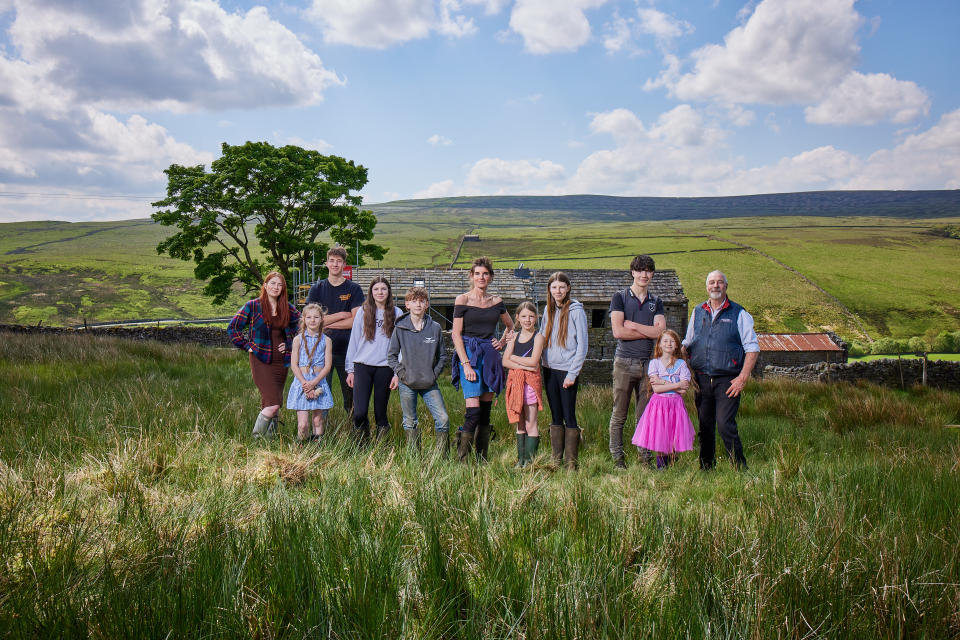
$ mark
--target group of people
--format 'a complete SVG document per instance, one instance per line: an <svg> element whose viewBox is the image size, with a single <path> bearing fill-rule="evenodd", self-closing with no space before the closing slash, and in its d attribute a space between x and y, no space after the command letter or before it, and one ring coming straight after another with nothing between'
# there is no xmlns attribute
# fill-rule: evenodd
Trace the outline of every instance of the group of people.
<svg viewBox="0 0 960 640"><path fill-rule="evenodd" d="M258 297L247 302L232 319L228 331L234 345L248 351L252 375L261 397L261 410L252 426L255 438L275 433L288 369L295 377L286 396L287 408L297 412L297 437L302 442L322 439L327 411L334 405L331 382L334 372L339 376L343 407L352 418L352 436L360 447L371 441L369 405L373 397L375 423L372 437L380 440L390 431L387 410L390 392L398 389L408 447L413 451L421 450L416 404L422 398L434 421L436 454L445 457L450 450L449 417L438 383L446 360L441 326L429 316L429 293L422 287L412 287L404 293L405 313L395 303L390 282L375 276L366 293L344 274L346 250L336 246L327 253L328 277L312 285L301 313L288 300L286 282L279 272L267 274ZM721 271L710 272L706 281L708 300L693 309L684 338L666 328L663 302L648 290L656 268L652 257L640 254L630 264L633 283L613 296L608 313L617 343L613 368L613 404L609 425L609 447L615 468L626 468L623 433L631 400L635 401L635 430L631 440L649 465L664 468L681 452L692 450L696 433L684 406L683 395L693 387L699 422L700 466L707 470L715 465L717 427L730 459L740 469L747 469L736 420L741 393L757 359L759 347L751 315L726 297L727 279ZM549 436L553 461L577 469L581 434L575 410L580 373L588 351L588 324L583 305L571 297L571 281L562 271L551 274L543 318L532 301L521 302L511 315L501 298L488 291L495 274L489 258L476 258L470 268L471 289L456 298L452 326L452 384L464 395L464 419L456 434L456 455L460 461L486 461L492 436L491 415L494 397L504 392L508 420L515 430L518 467L530 464L541 442L538 420L545 393L551 414Z"/></svg>

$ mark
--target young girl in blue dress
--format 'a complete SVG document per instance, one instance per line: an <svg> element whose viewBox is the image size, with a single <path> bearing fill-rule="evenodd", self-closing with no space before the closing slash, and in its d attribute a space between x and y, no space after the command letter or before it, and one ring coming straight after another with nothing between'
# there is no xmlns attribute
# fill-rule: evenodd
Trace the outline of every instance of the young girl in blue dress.
<svg viewBox="0 0 960 640"><path fill-rule="evenodd" d="M287 399L287 409L297 410L298 440L302 442L310 440L319 441L324 431L323 411L333 406L332 396L326 378L332 366L332 342L322 333L323 321L322 308L317 304L308 304L303 310L300 319L300 332L294 337L291 349L292 353L290 368L296 379L290 386ZM312 435L310 431L310 412L312 412Z"/></svg>
<svg viewBox="0 0 960 640"><path fill-rule="evenodd" d="M654 351L654 359L650 360L648 368L648 382L653 393L639 422L632 441L634 445L657 452L657 468L665 468L675 457L676 452L691 450L695 432L683 402L683 395L691 383L691 373L686 364L679 356L681 342L677 333L667 329L659 338Z"/></svg>

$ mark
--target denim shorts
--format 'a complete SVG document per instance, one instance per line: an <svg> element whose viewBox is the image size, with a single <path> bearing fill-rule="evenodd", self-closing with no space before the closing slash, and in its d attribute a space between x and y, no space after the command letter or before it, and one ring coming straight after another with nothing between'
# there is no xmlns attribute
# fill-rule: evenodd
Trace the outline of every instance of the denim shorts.
<svg viewBox="0 0 960 640"><path fill-rule="evenodd" d="M464 398L470 398L479 397L485 393L492 391L484 382L482 373L484 364L484 355L482 351L479 355L477 365L474 370L477 376L477 380L472 382L465 377L462 363L458 363L459 369L461 390ZM470 351L464 346L469 360L471 356Z"/></svg>

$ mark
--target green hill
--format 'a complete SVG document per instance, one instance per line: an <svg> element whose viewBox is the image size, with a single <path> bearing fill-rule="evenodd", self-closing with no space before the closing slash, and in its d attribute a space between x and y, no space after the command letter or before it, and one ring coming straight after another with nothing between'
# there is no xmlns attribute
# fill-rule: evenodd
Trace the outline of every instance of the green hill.
<svg viewBox="0 0 960 640"><path fill-rule="evenodd" d="M370 207L383 213L443 210L477 210L545 212L572 214L574 218L586 221L649 221L683 219L687 220L744 217L789 216L859 216L913 218L960 217L960 190L925 191L829 191L720 197L621 197L596 195L542 196L485 196L398 201Z"/></svg>
<svg viewBox="0 0 960 640"><path fill-rule="evenodd" d="M691 301L703 296L702 279L710 269L722 268L731 279L730 295L753 310L759 328L770 331L831 329L851 338L864 335L903 337L960 328L960 241L942 230L960 221L960 191L880 192L822 192L717 198L621 198L605 196L505 196L402 201L371 205L379 219L377 241L390 249L383 266L428 267L466 266L477 255L490 255L499 268L512 268L520 262L537 269L582 268L626 268L633 254L653 254L659 267L676 269ZM35 222L0 224L0 322L63 324L129 319L214 317L231 314L242 301L240 293L223 308L215 308L201 294L190 264L157 255L155 247L170 231L147 220L96 223ZM458 255L463 233L478 233L481 241L464 243Z"/></svg>

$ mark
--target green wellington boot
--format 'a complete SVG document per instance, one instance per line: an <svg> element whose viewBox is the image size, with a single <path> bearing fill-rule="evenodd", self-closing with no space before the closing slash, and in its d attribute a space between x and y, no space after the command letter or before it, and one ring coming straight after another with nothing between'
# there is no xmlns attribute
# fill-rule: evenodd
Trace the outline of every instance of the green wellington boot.
<svg viewBox="0 0 960 640"><path fill-rule="evenodd" d="M538 436L527 436L525 444L526 454L526 464L530 465L537 453L539 447L540 437Z"/></svg>
<svg viewBox="0 0 960 640"><path fill-rule="evenodd" d="M526 453L526 446L527 434L524 432L520 433L516 433L517 459L517 468L523 468L527 462Z"/></svg>

